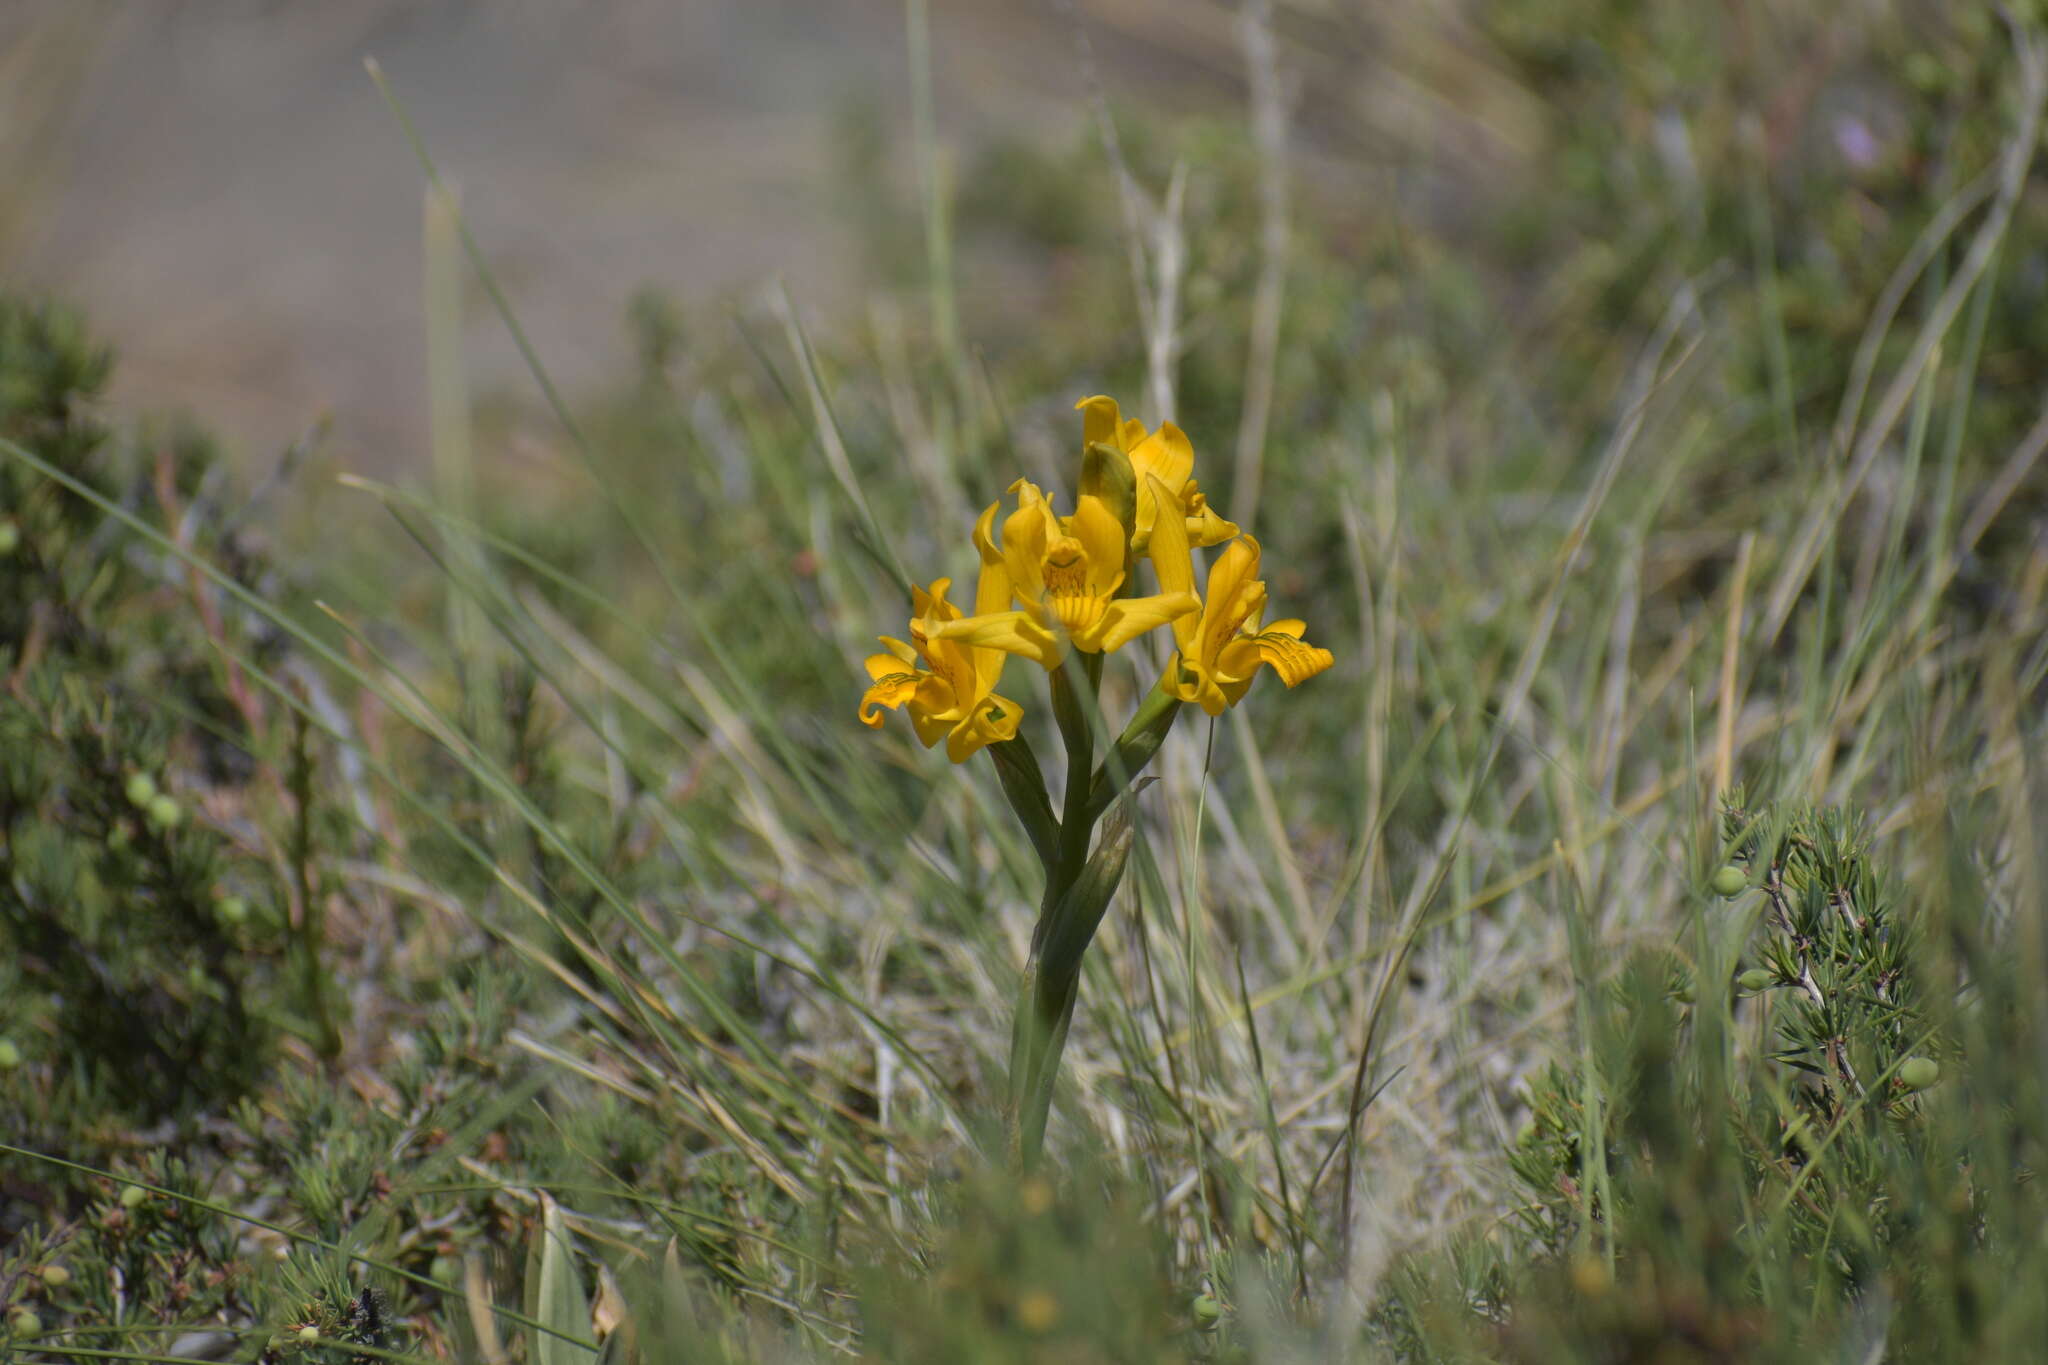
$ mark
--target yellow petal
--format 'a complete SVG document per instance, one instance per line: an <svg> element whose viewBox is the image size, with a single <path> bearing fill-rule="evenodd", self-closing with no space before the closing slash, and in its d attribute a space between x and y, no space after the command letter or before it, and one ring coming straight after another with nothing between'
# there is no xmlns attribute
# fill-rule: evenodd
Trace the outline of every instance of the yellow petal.
<svg viewBox="0 0 2048 1365"><path fill-rule="evenodd" d="M1333 666L1334 656L1329 650L1307 644L1299 638L1304 623L1289 619L1259 633L1242 635L1228 643L1220 653L1215 670L1226 692L1234 690L1233 702L1243 693L1261 665L1271 666L1289 689Z"/></svg>
<svg viewBox="0 0 2048 1365"><path fill-rule="evenodd" d="M943 621L957 619L963 614L959 608L947 600L952 583L951 578L938 578L931 583L928 591L914 591L914 604L917 608L916 617L920 622Z"/></svg>
<svg viewBox="0 0 2048 1365"><path fill-rule="evenodd" d="M1101 498L1085 495L1078 498L1076 514L1069 520L1069 531L1080 543L1086 558L1086 586L1091 596L1108 597L1122 584L1125 574L1125 558L1128 541L1122 522Z"/></svg>
<svg viewBox="0 0 2048 1365"><path fill-rule="evenodd" d="M1248 535L1231 542L1210 566L1204 594L1204 607L1195 652L1202 661L1213 666L1221 649L1235 636L1254 608L1263 604L1263 585L1257 584L1256 575L1260 559L1260 546L1256 539Z"/></svg>
<svg viewBox="0 0 2048 1365"><path fill-rule="evenodd" d="M956 763L964 762L980 749L991 743L1008 740L1015 736L1021 719L1022 707L1009 699L990 694L952 729L947 738L947 753L950 760Z"/></svg>
<svg viewBox="0 0 2048 1365"><path fill-rule="evenodd" d="M970 617L943 624L936 633L939 638L978 648L996 650L1033 659L1049 669L1058 665L1062 651L1058 638L1024 611L1008 611Z"/></svg>
<svg viewBox="0 0 2048 1365"><path fill-rule="evenodd" d="M927 674L920 677L918 690L907 707L918 739L927 747L932 747L960 721L964 713L961 699L948 679L936 674Z"/></svg>
<svg viewBox="0 0 2048 1365"><path fill-rule="evenodd" d="M902 640L891 637L877 637L887 652L903 665L914 666L918 659L918 654L912 645ZM871 677L881 676L872 672L872 667L875 656L870 656L869 662Z"/></svg>
<svg viewBox="0 0 2048 1365"><path fill-rule="evenodd" d="M931 748L948 735L956 722L950 717L913 708L910 713L914 730L919 741L925 748Z"/></svg>
<svg viewBox="0 0 2048 1365"><path fill-rule="evenodd" d="M1254 636L1262 661L1271 666L1289 689L1334 666L1334 654L1328 649L1310 645L1300 639L1301 622L1288 622L1296 628L1290 633L1271 628Z"/></svg>
<svg viewBox="0 0 2048 1365"><path fill-rule="evenodd" d="M919 675L907 671L876 675L874 683L863 695L860 702L859 719L870 727L880 727L885 719L878 708L898 709L915 695L920 681ZM873 674L875 661L888 656L870 656L869 667Z"/></svg>
<svg viewBox="0 0 2048 1365"><path fill-rule="evenodd" d="M1129 452L1132 463L1142 471L1157 475L1178 496L1192 471L1194 456L1191 443L1183 431L1171 422L1164 422L1157 431L1146 437Z"/></svg>
<svg viewBox="0 0 2048 1365"><path fill-rule="evenodd" d="M1115 399L1100 394L1080 400L1075 407L1084 413L1084 443L1100 442L1123 448L1120 438L1122 423L1119 405Z"/></svg>
<svg viewBox="0 0 2048 1365"><path fill-rule="evenodd" d="M1208 547L1223 543L1239 535L1241 530L1236 524L1224 519L1210 507L1191 480L1182 491L1183 500L1187 509L1186 528L1189 541L1199 547Z"/></svg>
<svg viewBox="0 0 2048 1365"><path fill-rule="evenodd" d="M1206 713L1213 716L1222 713L1228 703L1211 670L1201 663L1176 652L1169 661L1164 678L1164 685L1167 691L1183 702L1199 704Z"/></svg>
<svg viewBox="0 0 2048 1365"><path fill-rule="evenodd" d="M1194 594L1193 560L1179 516L1169 515L1159 523L1146 551L1152 561L1162 592L1169 594ZM1191 647L1198 619L1195 614L1183 614L1173 619L1176 641L1184 651ZM1174 507L1169 490L1157 476L1147 476L1146 487L1158 506Z"/></svg>
<svg viewBox="0 0 2048 1365"><path fill-rule="evenodd" d="M1035 486L1020 480L1011 490L1018 498L1018 506L1003 522L1001 553L1015 592L1027 602L1036 603L1044 593L1043 562L1049 539L1060 531L1042 494Z"/></svg>
<svg viewBox="0 0 2048 1365"><path fill-rule="evenodd" d="M1085 635L1076 635L1075 644L1084 650L1107 652L1120 648L1131 640L1159 626L1198 611L1201 600L1192 593L1165 593L1147 597L1118 599L1110 603L1097 626Z"/></svg>
<svg viewBox="0 0 2048 1365"><path fill-rule="evenodd" d="M1139 494L1132 541L1134 549L1141 552L1147 548L1163 507L1170 507L1185 513L1183 486L1187 481L1194 457L1191 444L1179 427L1164 422L1158 431L1142 438L1131 449L1130 458L1138 478ZM1147 474L1157 476L1169 491L1169 497L1163 500L1149 491Z"/></svg>
<svg viewBox="0 0 2048 1365"><path fill-rule="evenodd" d="M1000 502L991 502L977 519L971 538L983 565L1001 562L1002 553L994 542L994 522L1000 507Z"/></svg>

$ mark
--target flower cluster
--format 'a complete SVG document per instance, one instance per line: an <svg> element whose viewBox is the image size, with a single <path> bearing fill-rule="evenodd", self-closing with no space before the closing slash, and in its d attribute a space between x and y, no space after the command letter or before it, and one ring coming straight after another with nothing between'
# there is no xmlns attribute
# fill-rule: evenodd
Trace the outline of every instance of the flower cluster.
<svg viewBox="0 0 2048 1365"><path fill-rule="evenodd" d="M1244 697L1260 667L1269 664L1289 688L1332 665L1331 652L1303 642L1304 623L1290 618L1262 626L1268 591L1259 579L1260 544L1210 507L1192 475L1194 452L1186 435L1170 422L1148 433L1140 421L1124 419L1114 399L1096 395L1076 405L1085 414L1082 470L1073 512L1062 516L1041 488L1021 478L1009 490L1012 508L997 527L1000 502L983 511L972 534L982 564L971 615L947 600L950 579L915 590L908 641L882 636L885 649L865 661L872 683L861 700L860 718L871 727L883 724L881 709L907 707L918 737L928 748L944 738L953 762L1016 735L1023 708L995 692L1008 656L1017 655L1058 670L1072 651L1105 655L1162 626L1171 627L1177 647L1158 685L1161 692L1215 716ZM1193 550L1223 545L1198 593ZM1139 560L1149 560L1158 591L1144 596L1136 592Z"/></svg>

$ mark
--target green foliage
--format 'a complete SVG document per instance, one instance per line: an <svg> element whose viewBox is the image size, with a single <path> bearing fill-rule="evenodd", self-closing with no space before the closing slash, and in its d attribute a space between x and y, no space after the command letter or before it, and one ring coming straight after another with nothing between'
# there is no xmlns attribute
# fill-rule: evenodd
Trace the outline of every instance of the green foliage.
<svg viewBox="0 0 2048 1365"><path fill-rule="evenodd" d="M1532 1122L1519 1141L1512 1165L1534 1199L1523 1220L1553 1259L1522 1286L1507 1343L1515 1360L1626 1358L1683 1340L1699 1360L1796 1360L1817 1341L1891 1341L1904 1360L1997 1355L2044 1327L2040 1306L1985 1298L1988 1284L2037 1272L2042 1251L2028 1229L2042 1213L2034 1183L1990 1184L1980 1158L1986 1147L2032 1147L2031 1121L1975 1086L2006 1089L2017 1071L2004 1057L1973 1068L1926 999L1922 917L1909 914L1854 816L1838 809L1752 805L1738 789L1723 808L1726 845L1755 870L1762 906L1745 956L1764 963L1765 980L1689 1004L1672 996L1665 965L1642 959L1601 996L1593 1040L1580 1064L1550 1067L1531 1087ZM1727 1052L1730 1022L1760 1012L1743 1030L1765 1045ZM1964 932L1978 932L1965 916L1948 917Z"/></svg>
<svg viewBox="0 0 2048 1365"><path fill-rule="evenodd" d="M190 808L246 773L243 732L204 634L164 608L177 600L180 585L142 545L112 528L86 500L10 458L0 470L0 500L19 539L0 567L0 868L0 1029L24 1047L53 1107L29 1109L31 1131L46 1133L65 1104L105 1105L139 1119L186 1114L244 1093L261 1073L271 1039L249 954L263 930L221 914L221 898L261 875ZM72 316L0 297L0 433L111 498L150 498L143 473L89 416L110 364ZM166 447L160 472L177 488L203 483L206 451L182 440Z"/></svg>
<svg viewBox="0 0 2048 1365"><path fill-rule="evenodd" d="M1779 812L1747 809L1741 791L1732 794L1723 817L1726 837L1745 861L1759 866L1766 932L1755 953L1770 978L1764 989L1782 988L1789 997L1774 1009L1775 1060L1805 1073L1796 1095L1818 1126L1835 1127L1852 1111L1865 1107L1897 1117L1907 1088L1898 1073L1911 1057L1944 1047L1923 1011L1913 969L1915 922L1897 909L1853 817L1839 810Z"/></svg>

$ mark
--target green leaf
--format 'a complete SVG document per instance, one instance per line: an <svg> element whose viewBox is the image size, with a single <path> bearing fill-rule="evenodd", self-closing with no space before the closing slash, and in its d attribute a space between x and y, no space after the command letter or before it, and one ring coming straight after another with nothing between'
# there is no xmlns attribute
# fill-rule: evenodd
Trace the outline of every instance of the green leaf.
<svg viewBox="0 0 2048 1365"><path fill-rule="evenodd" d="M586 1342L591 1330L590 1312L576 1265L573 1241L558 1203L545 1192L540 1193L541 1221L529 1249L524 1290L525 1315L547 1331L535 1330L530 1333L529 1359L536 1365L588 1365L594 1352Z"/></svg>
<svg viewBox="0 0 2048 1365"><path fill-rule="evenodd" d="M1086 809L1086 818L1096 820L1152 760L1168 735L1183 704L1163 689L1163 681L1145 699L1104 761L1093 773Z"/></svg>
<svg viewBox="0 0 2048 1365"><path fill-rule="evenodd" d="M1029 742L1021 735L988 746L1005 796L1030 840L1043 866L1050 872L1058 855L1060 825L1052 810L1040 767Z"/></svg>

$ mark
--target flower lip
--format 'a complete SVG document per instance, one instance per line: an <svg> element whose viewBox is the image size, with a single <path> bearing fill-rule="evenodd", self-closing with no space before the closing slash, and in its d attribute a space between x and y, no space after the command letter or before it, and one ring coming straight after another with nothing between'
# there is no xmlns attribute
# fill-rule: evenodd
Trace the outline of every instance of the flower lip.
<svg viewBox="0 0 2048 1365"><path fill-rule="evenodd" d="M870 655L865 662L872 683L861 698L858 714L863 723L876 728L884 723L883 710L907 709L919 741L930 748L944 738L950 760L961 763L984 745L1014 738L1023 712L1020 705L993 692L1004 656L999 652L949 638L944 628L964 614L946 599L952 582L943 578L913 590L913 617L909 625L910 642L882 636L884 652ZM989 579L996 571L985 565L976 605L994 598ZM1007 597L1007 580L997 580Z"/></svg>
<svg viewBox="0 0 2048 1365"><path fill-rule="evenodd" d="M1256 578L1262 551L1256 538L1245 535L1231 542L1210 568L1201 615L1174 623L1179 650L1169 663L1163 685L1181 701L1198 703L1209 715L1216 715L1243 698L1261 666L1271 666L1289 689L1334 665L1334 654L1300 639L1306 627L1299 619L1284 619L1262 629L1259 624L1267 599L1266 583Z"/></svg>
<svg viewBox="0 0 2048 1365"><path fill-rule="evenodd" d="M992 536L993 508L977 526L976 544L987 563L1001 562L1018 606L1011 610L992 610L979 599L975 616L939 622L932 632L935 639L953 640L1031 657L1050 669L1058 666L1069 646L1090 653L1111 652L1151 629L1197 609L1200 600L1161 572L1163 593L1145 597L1122 596L1130 571L1129 530L1106 497L1083 492L1072 515L1060 517L1038 486L1022 479L1011 487L1018 506L1003 522L1000 544Z"/></svg>

